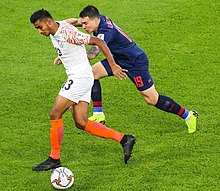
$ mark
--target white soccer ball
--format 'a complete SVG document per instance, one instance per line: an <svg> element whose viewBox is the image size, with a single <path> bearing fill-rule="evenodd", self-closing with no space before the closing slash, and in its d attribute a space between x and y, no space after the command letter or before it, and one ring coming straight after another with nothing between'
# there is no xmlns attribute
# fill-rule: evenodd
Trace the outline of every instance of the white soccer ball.
<svg viewBox="0 0 220 191"><path fill-rule="evenodd" d="M53 186L57 189L65 189L69 188L73 185L74 181L74 176L72 172L68 168L62 167L61 167L54 169L54 170L51 175L51 182Z"/></svg>

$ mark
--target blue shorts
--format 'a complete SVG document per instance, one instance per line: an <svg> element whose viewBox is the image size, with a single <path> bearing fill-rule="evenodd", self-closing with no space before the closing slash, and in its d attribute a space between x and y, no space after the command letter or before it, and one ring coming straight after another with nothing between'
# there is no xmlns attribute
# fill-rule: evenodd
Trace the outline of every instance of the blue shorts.
<svg viewBox="0 0 220 191"><path fill-rule="evenodd" d="M128 70L127 75L134 84L139 91L143 91L150 88L154 83L152 77L151 77L149 72L148 67L149 62L147 57L146 54L141 54L132 62L127 61L123 60L119 60L115 59L116 62L121 68L126 69ZM108 76L113 76L113 74L110 66L107 60L108 59L105 59L101 61L102 64L106 70L108 74Z"/></svg>

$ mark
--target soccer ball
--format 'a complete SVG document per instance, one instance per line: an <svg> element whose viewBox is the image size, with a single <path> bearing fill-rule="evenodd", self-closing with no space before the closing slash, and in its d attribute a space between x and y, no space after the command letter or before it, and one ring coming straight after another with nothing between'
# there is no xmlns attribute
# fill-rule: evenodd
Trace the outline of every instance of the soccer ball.
<svg viewBox="0 0 220 191"><path fill-rule="evenodd" d="M73 185L74 181L74 176L72 172L68 168L62 167L61 167L54 169L54 170L51 175L51 182L53 186L57 189L65 189L69 188Z"/></svg>

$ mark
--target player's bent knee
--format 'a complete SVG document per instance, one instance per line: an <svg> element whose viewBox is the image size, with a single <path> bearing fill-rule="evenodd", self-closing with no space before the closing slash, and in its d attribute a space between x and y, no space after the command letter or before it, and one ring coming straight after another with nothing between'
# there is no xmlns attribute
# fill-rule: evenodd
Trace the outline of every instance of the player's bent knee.
<svg viewBox="0 0 220 191"><path fill-rule="evenodd" d="M156 105L154 103L149 100L147 101L145 100L148 105L152 106Z"/></svg>
<svg viewBox="0 0 220 191"><path fill-rule="evenodd" d="M84 130L86 126L86 122L82 121L79 122L75 121L75 124L78 129Z"/></svg>
<svg viewBox="0 0 220 191"><path fill-rule="evenodd" d="M98 74L94 72L93 71L94 80L99 80L100 79L99 74Z"/></svg>
<svg viewBox="0 0 220 191"><path fill-rule="evenodd" d="M154 98L150 98L144 97L144 99L147 103L147 104L151 106L155 106L158 100L159 99Z"/></svg>
<svg viewBox="0 0 220 191"><path fill-rule="evenodd" d="M102 78L103 77L104 77L106 76L98 72L93 72L94 80L98 80Z"/></svg>
<svg viewBox="0 0 220 191"><path fill-rule="evenodd" d="M158 93L154 93L156 94L141 94L143 97L145 101L146 102L148 102L146 103L152 106L155 106L157 104L159 96L158 97Z"/></svg>
<svg viewBox="0 0 220 191"><path fill-rule="evenodd" d="M50 119L52 120L56 120L61 118L62 116L57 112L52 110L50 113Z"/></svg>

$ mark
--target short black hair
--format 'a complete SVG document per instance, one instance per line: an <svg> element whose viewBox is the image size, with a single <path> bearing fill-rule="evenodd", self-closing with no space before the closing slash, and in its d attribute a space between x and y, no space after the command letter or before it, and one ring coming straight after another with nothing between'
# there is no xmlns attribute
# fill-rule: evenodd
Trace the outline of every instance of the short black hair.
<svg viewBox="0 0 220 191"><path fill-rule="evenodd" d="M30 20L32 24L36 22L38 20L46 20L48 18L53 19L51 15L47 10L42 9L40 10L39 10L35 12L31 15Z"/></svg>
<svg viewBox="0 0 220 191"><path fill-rule="evenodd" d="M89 5L87 6L80 12L79 17L83 18L88 16L90 18L99 18L100 14L99 16L99 11L96 7L92 5Z"/></svg>

